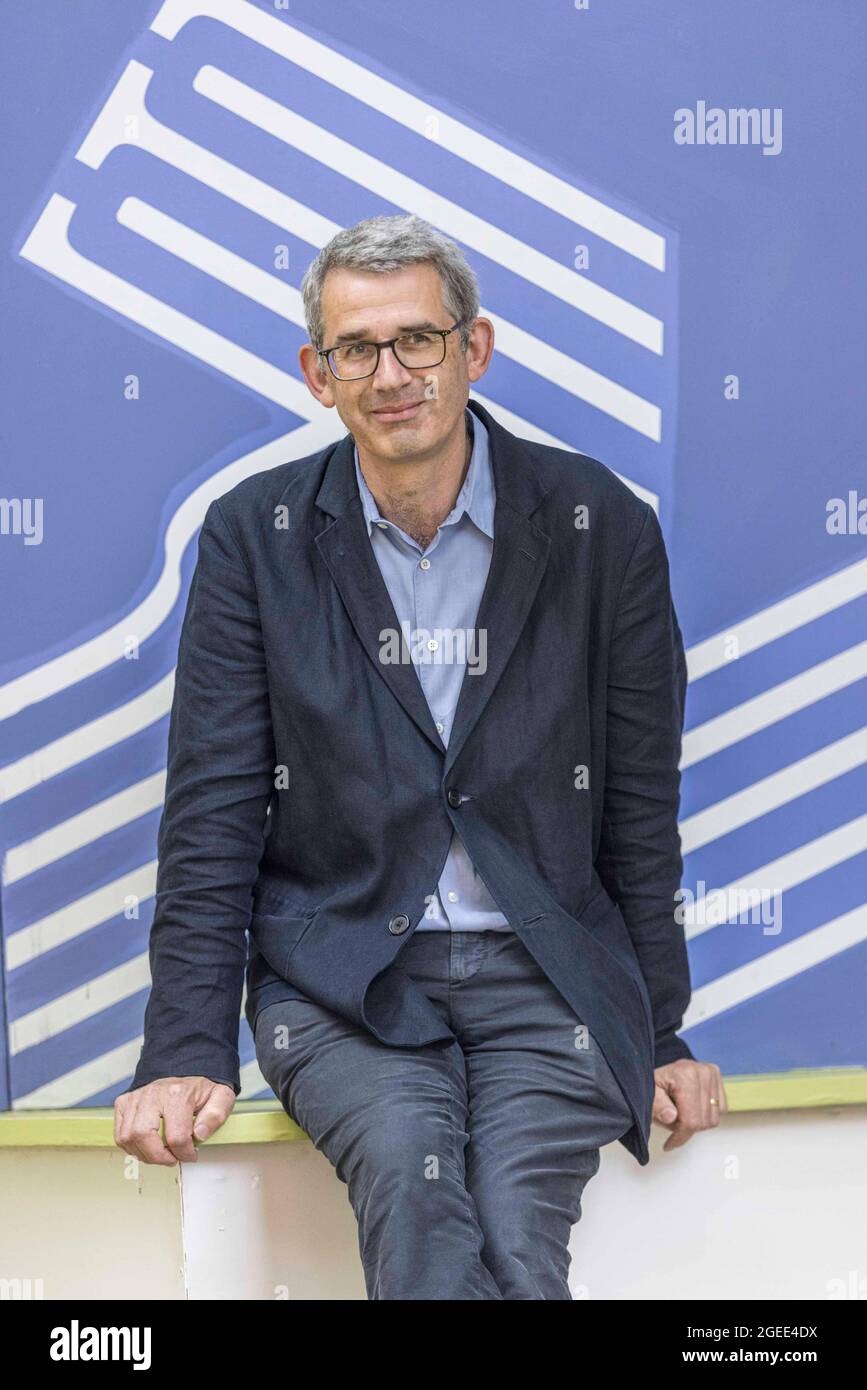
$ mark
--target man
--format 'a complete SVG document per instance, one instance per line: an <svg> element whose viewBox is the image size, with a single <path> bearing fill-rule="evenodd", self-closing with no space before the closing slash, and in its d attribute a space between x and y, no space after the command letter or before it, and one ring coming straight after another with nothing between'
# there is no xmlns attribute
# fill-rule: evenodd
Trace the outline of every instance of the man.
<svg viewBox="0 0 867 1390"><path fill-rule="evenodd" d="M149 1163L195 1160L195 1144L223 1124L240 1089L237 1045L248 927L245 1010L264 1077L349 1188L370 1299L568 1299L568 1239L602 1146L617 1139L644 1165L651 1115L673 1130L666 1149L717 1123L726 1103L718 1067L695 1060L677 1033L691 992L685 944L674 905L682 867L677 822L685 663L656 513L597 460L516 438L468 395L491 361L494 325L479 315L478 284L459 247L417 217L374 217L341 232L318 254L301 284L310 341L299 352L304 380L324 408L336 408L349 433L335 446L243 481L207 509L182 633L172 714L144 1045L131 1090L117 1100L116 1142Z"/></svg>

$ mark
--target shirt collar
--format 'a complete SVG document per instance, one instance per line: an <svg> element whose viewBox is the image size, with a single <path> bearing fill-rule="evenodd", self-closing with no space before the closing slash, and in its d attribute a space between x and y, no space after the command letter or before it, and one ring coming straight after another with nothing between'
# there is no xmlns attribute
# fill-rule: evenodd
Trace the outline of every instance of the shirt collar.
<svg viewBox="0 0 867 1390"><path fill-rule="evenodd" d="M450 525L460 521L465 512L475 525L492 539L495 502L493 476L491 467L488 432L481 420L466 408L465 414L473 441L470 460L466 475L452 510L440 526ZM395 525L382 516L360 468L357 445L354 449L356 478L369 536L376 524L386 522L390 527Z"/></svg>

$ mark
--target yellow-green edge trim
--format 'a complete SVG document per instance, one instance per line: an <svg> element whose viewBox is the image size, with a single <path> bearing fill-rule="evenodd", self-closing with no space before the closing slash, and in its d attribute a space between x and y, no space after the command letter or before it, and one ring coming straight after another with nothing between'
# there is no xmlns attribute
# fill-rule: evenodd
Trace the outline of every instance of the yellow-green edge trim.
<svg viewBox="0 0 867 1390"><path fill-rule="evenodd" d="M724 1083L730 1113L830 1107L867 1104L867 1067L800 1069L785 1073L724 1076ZM83 1108L42 1110L16 1110L0 1112L0 1147L114 1147L114 1112L112 1107ZM206 1142L210 1144L248 1144L306 1140L304 1132L288 1117L276 1100L237 1101L229 1120Z"/></svg>

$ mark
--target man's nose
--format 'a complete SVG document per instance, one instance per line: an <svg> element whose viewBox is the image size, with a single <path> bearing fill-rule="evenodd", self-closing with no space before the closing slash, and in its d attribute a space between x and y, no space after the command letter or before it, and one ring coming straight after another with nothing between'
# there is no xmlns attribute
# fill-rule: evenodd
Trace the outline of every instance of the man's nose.
<svg viewBox="0 0 867 1390"><path fill-rule="evenodd" d="M399 361L395 355L392 347L383 347L380 351L380 356L378 366L373 378L376 385L384 387L391 387L404 384L411 378L411 374Z"/></svg>

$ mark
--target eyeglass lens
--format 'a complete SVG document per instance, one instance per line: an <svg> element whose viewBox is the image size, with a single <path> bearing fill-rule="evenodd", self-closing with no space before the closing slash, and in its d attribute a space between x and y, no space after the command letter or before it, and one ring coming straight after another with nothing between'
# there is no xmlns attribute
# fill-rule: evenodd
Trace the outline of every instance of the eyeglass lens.
<svg viewBox="0 0 867 1390"><path fill-rule="evenodd" d="M445 341L439 333L418 332L399 338L394 345L397 358L406 368L424 368L438 365L443 361L445 353ZM330 359L334 370L342 378L359 377L372 374L376 367L377 359L377 349L375 345L367 342L357 342L343 345L330 351Z"/></svg>

